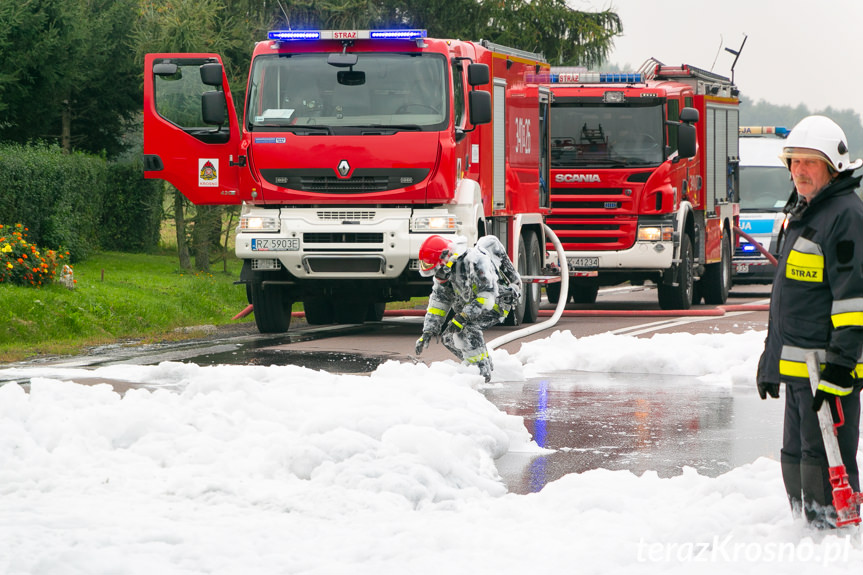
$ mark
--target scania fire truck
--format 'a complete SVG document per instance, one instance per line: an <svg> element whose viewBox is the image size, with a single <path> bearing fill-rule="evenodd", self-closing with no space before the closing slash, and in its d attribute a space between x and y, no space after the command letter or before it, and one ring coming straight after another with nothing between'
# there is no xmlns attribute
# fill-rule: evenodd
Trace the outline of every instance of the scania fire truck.
<svg viewBox="0 0 863 575"><path fill-rule="evenodd" d="M570 297L577 303L594 303L599 286L629 282L637 285L649 280L657 285L659 304L662 309L687 309L702 297L708 303L725 303L731 283L731 265L734 243L733 231L739 216L737 181L738 143L738 90L728 78L691 66L666 66L652 60L638 73L612 74L553 68L551 75L537 79L553 93L551 117L551 213L546 222L564 244L571 276L568 294L560 294L559 284L546 286L549 301L556 302L559 297Z"/></svg>
<svg viewBox="0 0 863 575"><path fill-rule="evenodd" d="M145 57L144 114L145 177L166 179L195 204L243 204L236 239L236 255L244 261L241 276L260 332L287 331L293 302L302 302L308 323L354 323L381 318L386 303L430 294L431 284L418 274L418 248L431 233L463 237L471 244L486 233L499 236L521 273L538 274L544 263L543 219L549 208L549 88L527 83L527 75L550 70L542 56L488 43L428 38L424 30L278 30L256 45L251 62L241 124L238 119L221 58L216 53L150 54ZM526 289L512 322L536 320L541 289L534 283Z"/></svg>

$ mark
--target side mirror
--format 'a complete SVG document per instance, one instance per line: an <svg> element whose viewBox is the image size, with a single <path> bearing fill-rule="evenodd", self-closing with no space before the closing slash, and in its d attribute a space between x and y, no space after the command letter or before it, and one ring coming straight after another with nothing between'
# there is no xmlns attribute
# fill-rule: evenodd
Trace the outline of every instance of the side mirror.
<svg viewBox="0 0 863 575"><path fill-rule="evenodd" d="M688 123L693 123L699 121L699 114L698 110L690 107L685 107L681 110L679 119L681 122Z"/></svg>
<svg viewBox="0 0 863 575"><path fill-rule="evenodd" d="M226 121L226 110L225 93L220 91L207 91L202 96L202 118L205 123L211 125L223 125Z"/></svg>
<svg viewBox="0 0 863 575"><path fill-rule="evenodd" d="M487 124L491 122L492 118L491 96L489 92L478 90L471 90L468 95L469 117L470 123L474 125Z"/></svg>
<svg viewBox="0 0 863 575"><path fill-rule="evenodd" d="M489 83L490 79L489 65L473 63L468 66L468 83L472 86L484 85Z"/></svg>
<svg viewBox="0 0 863 575"><path fill-rule="evenodd" d="M203 84L211 86L221 86L223 83L223 68L221 64L215 63L208 63L200 66L200 75Z"/></svg>
<svg viewBox="0 0 863 575"><path fill-rule="evenodd" d="M678 134L678 153L680 158L690 158L696 155L696 128L692 125L688 123L682 123L677 126Z"/></svg>

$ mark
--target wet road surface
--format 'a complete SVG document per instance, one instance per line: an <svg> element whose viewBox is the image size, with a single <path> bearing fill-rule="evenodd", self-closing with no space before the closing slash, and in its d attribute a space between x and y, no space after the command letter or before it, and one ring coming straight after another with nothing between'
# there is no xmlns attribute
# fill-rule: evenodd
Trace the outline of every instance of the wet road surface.
<svg viewBox="0 0 863 575"><path fill-rule="evenodd" d="M781 441L784 400L761 401L753 387L733 387L705 383L692 377L572 372L559 372L544 378L535 378L523 383L507 383L484 392L490 401L508 413L522 416L526 427L540 446L556 450L546 455L510 453L498 460L498 470L512 493L537 492L546 484L568 474L599 468L630 471L638 475L653 470L661 477L680 475L684 466L694 467L701 475L716 476L762 456L778 458Z"/></svg>

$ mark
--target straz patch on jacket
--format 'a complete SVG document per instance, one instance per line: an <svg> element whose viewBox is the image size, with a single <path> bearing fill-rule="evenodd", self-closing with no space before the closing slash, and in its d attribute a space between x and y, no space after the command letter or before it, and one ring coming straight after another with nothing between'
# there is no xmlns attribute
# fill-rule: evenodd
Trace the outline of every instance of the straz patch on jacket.
<svg viewBox="0 0 863 575"><path fill-rule="evenodd" d="M824 257L820 254L806 253L793 249L789 254L786 266L786 277L793 280L822 283L824 275Z"/></svg>

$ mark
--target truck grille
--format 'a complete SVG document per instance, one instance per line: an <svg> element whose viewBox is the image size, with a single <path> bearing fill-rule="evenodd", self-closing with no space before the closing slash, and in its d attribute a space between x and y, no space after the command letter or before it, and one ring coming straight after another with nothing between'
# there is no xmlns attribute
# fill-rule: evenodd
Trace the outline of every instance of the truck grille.
<svg viewBox="0 0 863 575"><path fill-rule="evenodd" d="M261 175L266 181L279 187L308 192L336 194L356 194L380 192L410 187L421 183L429 174L429 169L382 169L360 168L354 169L350 178L340 178L333 169L323 168L303 168L299 169L261 169Z"/></svg>
<svg viewBox="0 0 863 575"><path fill-rule="evenodd" d="M628 249L634 244L637 227L637 219L633 197L624 193L623 188L568 188L552 190L551 203L551 212L546 222L559 238L564 249L568 251L598 250L611 251Z"/></svg>
<svg viewBox="0 0 863 575"><path fill-rule="evenodd" d="M365 244L379 244L383 243L383 233L378 233L334 232L328 233L317 232L313 233L303 233L303 240L304 244L324 244L356 244L360 243Z"/></svg>
<svg viewBox="0 0 863 575"><path fill-rule="evenodd" d="M376 215L376 211L362 210L324 210L316 212L319 220L330 221L358 221L373 220Z"/></svg>

